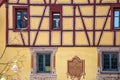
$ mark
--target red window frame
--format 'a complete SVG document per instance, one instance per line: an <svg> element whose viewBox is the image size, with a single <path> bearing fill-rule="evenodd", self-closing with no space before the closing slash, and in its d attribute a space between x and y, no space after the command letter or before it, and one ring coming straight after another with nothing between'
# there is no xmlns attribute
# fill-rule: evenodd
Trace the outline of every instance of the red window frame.
<svg viewBox="0 0 120 80"><path fill-rule="evenodd" d="M16 31L22 31L20 30L24 31L28 31L30 28L29 24L30 24L29 20L31 19L29 18L30 14L29 11L28 6L13 6L13 30ZM16 21L17 17L16 13L18 10L21 11L26 10L28 14L27 16L27 20L28 26L26 29L16 29L17 25L17 19Z"/></svg>
<svg viewBox="0 0 120 80"><path fill-rule="evenodd" d="M62 5L51 5L50 8L50 29L53 30L61 30L62 26ZM53 28L53 13L60 13L60 28L58 29Z"/></svg>
<svg viewBox="0 0 120 80"><path fill-rule="evenodd" d="M119 28L115 28L114 25L114 11L119 10L120 12L120 5L118 4L114 4L116 5L111 5L111 30L120 30L120 27ZM120 23L118 24L120 25ZM120 22L120 21L119 20L119 22Z"/></svg>

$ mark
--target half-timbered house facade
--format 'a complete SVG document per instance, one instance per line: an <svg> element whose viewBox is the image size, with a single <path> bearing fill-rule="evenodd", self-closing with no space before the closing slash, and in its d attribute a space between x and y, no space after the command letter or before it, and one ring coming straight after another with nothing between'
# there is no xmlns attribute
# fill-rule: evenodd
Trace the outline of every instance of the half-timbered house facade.
<svg viewBox="0 0 120 80"><path fill-rule="evenodd" d="M0 33L1 38L0 40L0 44L4 44L1 47L1 54L2 52L2 48L7 47L6 51L5 51L7 55L11 56L15 55L14 53L22 49L22 54L25 54L27 57L27 61L22 65L27 65L20 73L21 76L25 76L27 80L120 80L120 0L0 0L0 28L1 26ZM0 73L1 80L2 80L2 77L7 77L6 80L14 80L14 77L10 78ZM23 80L25 78L21 77L18 79ZM9 57L5 57L6 61ZM16 77L15 80L18 80ZM24 74L21 73L24 72Z"/></svg>

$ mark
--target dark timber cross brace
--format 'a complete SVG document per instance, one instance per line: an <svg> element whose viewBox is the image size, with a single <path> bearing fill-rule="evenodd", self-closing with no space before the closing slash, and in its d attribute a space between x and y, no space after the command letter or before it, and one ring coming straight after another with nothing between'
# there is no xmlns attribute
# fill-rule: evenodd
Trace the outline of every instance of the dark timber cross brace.
<svg viewBox="0 0 120 80"><path fill-rule="evenodd" d="M20 0L16 0L18 1L15 3L9 2L2 0L0 1L0 5L2 5L4 2L6 5L6 46L13 47L46 47L79 47L120 47L120 44L117 43L117 32L120 32L120 29L116 30L112 29L114 28L106 29L106 25L109 18L111 18L113 14L112 11L114 9L112 9L116 4L119 8L120 2L119 0L116 0L116 3L110 3L108 2L104 3L103 0L99 0L99 2L98 2L95 0L92 2L89 0L87 0L87 3L74 3L74 0L70 0L72 1L69 3L63 3L65 4L60 3L59 4L57 0L53 0L55 1L53 3L52 0L48 0L50 1L48 2L45 0L43 0L43 2L42 4L36 3L31 3L30 0L26 0L28 1L25 3L20 3ZM72 6L73 8L73 15L68 15L68 16L61 14L62 19L65 18L72 18L73 20L73 26L72 24L73 29L72 30L70 29L67 30L63 29L63 25L62 25L60 30L58 30L60 33L60 44L52 45L52 32L53 30L51 28L45 30L41 29L41 26L44 18L50 18L50 14L46 16L45 14L47 6L48 7L50 7L54 5L61 5L62 7L65 6ZM27 6L28 8L28 25L29 29L27 31L21 31L17 33L20 33L22 44L9 44L10 31L14 31L14 29L13 28L9 28L9 9L11 5L23 6ZM36 45L36 42L40 33L41 32L48 32L49 36L48 41L49 41L48 45ZM103 37L103 33L106 33L104 32L109 32L113 33L113 37L112 44L108 45L104 44L100 45L102 37ZM78 45L76 42L76 36L77 32L84 32L86 37L87 43L88 44L82 45ZM42 15L30 15L30 7L33 6L45 7L44 8ZM63 38L64 32L72 32L73 37L72 42L72 44L68 45L67 44L63 44ZM107 15L96 15L97 6L109 6L109 9ZM80 7L84 7L82 6L92 6L93 8L93 15L86 15L82 14L82 11ZM41 18L39 24L38 28L36 29L29 28L31 27L30 20L32 18ZM105 18L104 25L103 23L102 29L96 29L96 18ZM93 25L91 27L94 29L87 29L86 22L85 24L84 18L92 18L93 20ZM83 25L83 29L77 30L76 27L76 18L80 18ZM34 40L31 44L31 32L35 32L35 35ZM27 35L28 39L27 44L23 34L25 32L29 35ZM96 33L99 32L100 34L100 35L97 42L96 40ZM92 33L92 40L90 39L89 32ZM79 15L76 15L76 10L78 10ZM49 23L48 22L50 28L50 22ZM63 8L62 11L61 13L63 13ZM110 22L113 23L113 22L114 21ZM112 26L112 25L113 24L109 25Z"/></svg>

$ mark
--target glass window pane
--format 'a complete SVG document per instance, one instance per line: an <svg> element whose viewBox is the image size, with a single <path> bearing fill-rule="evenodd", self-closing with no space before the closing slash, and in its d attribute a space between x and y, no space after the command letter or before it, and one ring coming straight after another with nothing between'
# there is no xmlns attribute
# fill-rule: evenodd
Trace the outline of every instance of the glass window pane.
<svg viewBox="0 0 120 80"><path fill-rule="evenodd" d="M114 70L117 70L118 68L118 57L117 53L115 54L110 54L112 55L111 58L111 66L112 64L111 68Z"/></svg>
<svg viewBox="0 0 120 80"><path fill-rule="evenodd" d="M22 22L21 24L22 20L22 13L21 12L17 12L17 29L20 29L22 25Z"/></svg>
<svg viewBox="0 0 120 80"><path fill-rule="evenodd" d="M27 11L27 10L18 10L16 11L17 17L16 15L17 21L17 23L16 28L19 29L23 28L27 28L28 24L28 20L27 22L28 18L27 14L28 16Z"/></svg>
<svg viewBox="0 0 120 80"><path fill-rule="evenodd" d="M46 54L42 53L44 54L38 54L37 57L38 58L37 61L37 72L50 72L50 54Z"/></svg>
<svg viewBox="0 0 120 80"><path fill-rule="evenodd" d="M27 11L23 11L24 16L28 17L27 16Z"/></svg>
<svg viewBox="0 0 120 80"><path fill-rule="evenodd" d="M114 28L118 28L119 26L119 17L114 17Z"/></svg>
<svg viewBox="0 0 120 80"><path fill-rule="evenodd" d="M109 54L103 54L103 70L109 70L110 68L110 60L109 62L110 58Z"/></svg>
<svg viewBox="0 0 120 80"><path fill-rule="evenodd" d="M43 72L43 67L44 69L43 64L44 66L43 59L43 55L38 55L38 72Z"/></svg>
<svg viewBox="0 0 120 80"><path fill-rule="evenodd" d="M28 24L27 23L27 12L25 10L23 13L23 18L22 22L23 20L22 24L22 28L26 28Z"/></svg>
<svg viewBox="0 0 120 80"><path fill-rule="evenodd" d="M25 20L27 20L27 12L23 12L24 21Z"/></svg>
<svg viewBox="0 0 120 80"><path fill-rule="evenodd" d="M113 71L114 69L114 71L118 70L118 54L114 52L106 52L104 53L103 53L102 57L103 61L102 59L103 69L105 71Z"/></svg>
<svg viewBox="0 0 120 80"><path fill-rule="evenodd" d="M50 72L50 54L46 54L45 57L45 64L46 62L45 66L45 70L46 72Z"/></svg>
<svg viewBox="0 0 120 80"><path fill-rule="evenodd" d="M119 11L114 11L114 16L119 16Z"/></svg>

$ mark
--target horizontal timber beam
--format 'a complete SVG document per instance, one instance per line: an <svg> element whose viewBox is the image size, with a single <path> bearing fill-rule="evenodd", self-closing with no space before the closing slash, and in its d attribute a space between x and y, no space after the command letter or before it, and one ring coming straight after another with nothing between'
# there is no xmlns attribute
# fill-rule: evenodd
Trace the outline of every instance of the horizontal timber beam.
<svg viewBox="0 0 120 80"><path fill-rule="evenodd" d="M66 6L64 5L73 6L87 6L85 5L93 6L95 5L104 6L102 5L106 6L118 4L120 4L120 3L95 3L97 4L93 3L91 3L87 4L89 3L79 4L68 4L64 3L60 3L55 5L60 5ZM48 6L53 5L55 4L43 4L33 3L28 4L31 6ZM26 3L7 3L10 5L29 5Z"/></svg>
<svg viewBox="0 0 120 80"><path fill-rule="evenodd" d="M30 29L30 31L51 31L49 30L44 30L34 29ZM107 29L105 30L103 31L109 32L114 32L114 30ZM93 32L94 30L92 29L93 30L86 29L87 32L88 31ZM101 29L97 30L97 28L95 31L99 31L97 32L102 31L104 30ZM62 30L63 32L66 31L74 31L72 30ZM85 30L81 30L83 29L79 30L74 30L77 31L85 31ZM7 30L15 30L11 28L10 28ZM58 31L59 32L61 30L51 30L54 31ZM120 30L116 30L115 32L120 32ZM24 31L23 30L23 32L24 32ZM26 31L25 30L25 32L26 32Z"/></svg>

